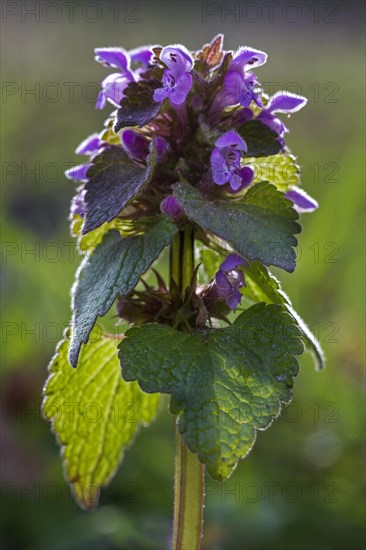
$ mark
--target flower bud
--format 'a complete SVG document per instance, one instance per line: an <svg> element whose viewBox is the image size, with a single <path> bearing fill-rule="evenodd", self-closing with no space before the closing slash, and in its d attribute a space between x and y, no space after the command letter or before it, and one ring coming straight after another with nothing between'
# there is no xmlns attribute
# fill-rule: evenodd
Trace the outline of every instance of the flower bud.
<svg viewBox="0 0 366 550"><path fill-rule="evenodd" d="M181 217L182 213L182 209L176 198L172 195L168 195L161 203L160 205L160 209L162 213L168 215L175 221L176 221Z"/></svg>

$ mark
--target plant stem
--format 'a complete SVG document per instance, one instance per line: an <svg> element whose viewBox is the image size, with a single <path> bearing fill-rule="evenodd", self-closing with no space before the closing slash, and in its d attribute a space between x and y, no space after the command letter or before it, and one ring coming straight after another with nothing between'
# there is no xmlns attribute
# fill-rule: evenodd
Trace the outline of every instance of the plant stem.
<svg viewBox="0 0 366 550"><path fill-rule="evenodd" d="M172 550L199 550L201 545L203 522L204 492L204 466L200 463L196 454L190 452L179 432L177 422L176 427L175 476L174 512ZM176 235L173 241L170 254L170 280L176 283L182 296L184 295L186 288L190 286L194 268L194 234L192 228L188 228Z"/></svg>
<svg viewBox="0 0 366 550"><path fill-rule="evenodd" d="M199 461L196 454L191 453L184 443L176 425L175 479L174 516L172 550L200 550L201 544L203 521L204 491L204 467Z"/></svg>

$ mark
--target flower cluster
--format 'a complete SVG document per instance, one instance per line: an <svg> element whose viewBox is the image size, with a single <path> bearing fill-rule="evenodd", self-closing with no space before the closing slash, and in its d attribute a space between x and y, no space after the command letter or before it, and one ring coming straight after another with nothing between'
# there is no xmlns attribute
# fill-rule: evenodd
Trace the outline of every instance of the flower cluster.
<svg viewBox="0 0 366 550"><path fill-rule="evenodd" d="M86 219L89 227L95 228L112 219L111 211L117 208L117 217L130 221L136 232L141 232L141 224L163 213L182 229L190 220L182 200L174 194L174 186L179 182L188 183L208 201L225 201L236 205L245 203L247 194L259 182L257 158L281 156L281 162L295 163L285 142L288 129L279 117L282 113L288 116L304 107L306 99L295 94L280 92L271 97L265 95L254 71L268 60L264 52L248 47L242 47L236 52L222 50L222 37L220 35L198 52L190 52L182 45L144 47L128 51L121 48L96 48L95 53L97 62L116 70L102 81L96 107L102 110L109 102L116 110L107 118L103 132L93 134L81 143L75 153L88 156L88 161L67 171L67 177L81 183L71 207L71 216ZM210 284L210 291L200 289L197 294L206 306L213 296L229 309L235 309L240 303L245 271L251 258L239 255L229 248L229 256L219 267ZM286 184L286 174L278 188L299 212L311 212L317 208L317 203L299 187L300 180ZM105 173L112 168L108 155L113 159L118 157L117 174L111 186L115 195L105 198ZM104 195L97 207L95 197L99 184ZM98 176L93 175L97 166L102 167ZM146 181L140 181L142 173L146 173ZM211 238L208 230L205 242ZM273 186L277 185L277 181L269 181ZM98 209L98 218L94 213Z"/></svg>

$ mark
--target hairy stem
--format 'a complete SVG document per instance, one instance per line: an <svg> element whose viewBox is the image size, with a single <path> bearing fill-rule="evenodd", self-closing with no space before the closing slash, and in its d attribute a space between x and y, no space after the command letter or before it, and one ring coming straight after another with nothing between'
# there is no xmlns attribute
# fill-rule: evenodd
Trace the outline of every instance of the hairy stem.
<svg viewBox="0 0 366 550"><path fill-rule="evenodd" d="M174 512L172 550L199 550L201 543L203 523L204 491L204 467L199 461L196 454L191 453L185 444L179 432L177 423L176 428L175 476ZM183 296L186 288L190 286L194 268L194 234L190 227L176 236L172 244L170 256L170 278L179 288L180 292Z"/></svg>

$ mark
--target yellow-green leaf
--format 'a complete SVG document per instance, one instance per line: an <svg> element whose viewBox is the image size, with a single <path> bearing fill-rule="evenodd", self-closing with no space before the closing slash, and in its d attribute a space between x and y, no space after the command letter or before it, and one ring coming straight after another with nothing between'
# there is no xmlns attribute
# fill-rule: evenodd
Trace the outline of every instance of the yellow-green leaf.
<svg viewBox="0 0 366 550"><path fill-rule="evenodd" d="M280 191L287 191L289 187L298 185L300 181L300 168L294 156L287 152L285 153L280 153L274 156L270 156L255 158L248 158L244 161L255 169L255 177L254 184L265 180L275 185Z"/></svg>
<svg viewBox="0 0 366 550"><path fill-rule="evenodd" d="M79 360L78 369L73 369L67 359L69 339L65 339L59 345L49 367L50 374L44 389L43 413L46 419L51 421L53 430L61 447L65 474L72 487L74 498L82 507L91 508L97 504L100 488L106 485L113 477L127 447L131 445L140 425L148 425L156 415L160 395L143 393L136 382L128 383L123 380L117 355L117 341L103 335L98 327L94 328L88 344L82 347Z"/></svg>
<svg viewBox="0 0 366 550"><path fill-rule="evenodd" d="M115 218L110 222L106 222L94 230L84 235L82 233L83 219L78 215L76 215L71 224L71 232L73 236L77 237L77 242L80 253L91 253L95 250L96 246L102 242L104 235L113 229L118 230L122 236L128 235L128 229L130 229L128 222L119 218Z"/></svg>

